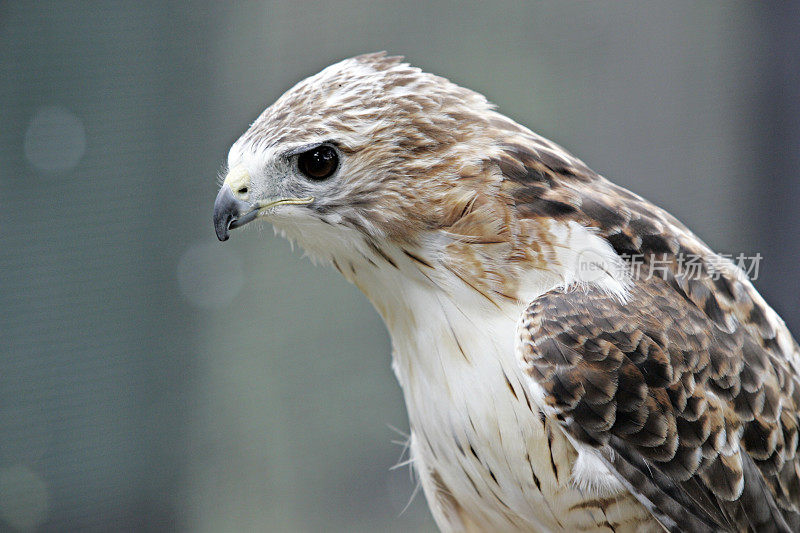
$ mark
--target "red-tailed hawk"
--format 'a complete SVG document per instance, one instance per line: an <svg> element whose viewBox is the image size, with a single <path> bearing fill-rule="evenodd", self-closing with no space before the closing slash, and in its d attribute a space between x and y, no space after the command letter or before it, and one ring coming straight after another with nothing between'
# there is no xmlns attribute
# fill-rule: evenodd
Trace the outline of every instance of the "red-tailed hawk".
<svg viewBox="0 0 800 533"><path fill-rule="evenodd" d="M712 251L677 219L640 197L607 181L560 147L495 111L483 96L381 53L344 60L299 83L268 108L230 149L227 175L214 205L214 223L218 239L227 240L230 229L263 218L314 256L330 263L367 295L385 321L394 347L393 366L404 394L410 421L412 459L437 524L443 531L800 531L800 487L798 429L800 349L785 326L736 265Z"/></svg>

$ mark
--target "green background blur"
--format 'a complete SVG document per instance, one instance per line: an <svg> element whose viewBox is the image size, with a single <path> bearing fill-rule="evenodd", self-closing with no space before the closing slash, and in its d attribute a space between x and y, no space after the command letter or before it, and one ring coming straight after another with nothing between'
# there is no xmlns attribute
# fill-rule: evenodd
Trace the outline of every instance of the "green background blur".
<svg viewBox="0 0 800 533"><path fill-rule="evenodd" d="M389 469L401 459L405 416L401 394L390 371L390 346L383 324L362 295L330 268L315 267L267 228L238 231L223 245L215 240L211 218L219 171L232 142L267 105L295 82L344 57L380 49L404 55L414 64L486 94L503 112L569 148L599 172L668 208L720 251L764 255L757 286L796 331L800 331L800 178L799 3L705 2L487 2L473 5L445 2L207 2L186 4L155 2L2 2L0 11L0 531L431 531L433 524L421 494L402 512L415 490L407 468Z"/></svg>

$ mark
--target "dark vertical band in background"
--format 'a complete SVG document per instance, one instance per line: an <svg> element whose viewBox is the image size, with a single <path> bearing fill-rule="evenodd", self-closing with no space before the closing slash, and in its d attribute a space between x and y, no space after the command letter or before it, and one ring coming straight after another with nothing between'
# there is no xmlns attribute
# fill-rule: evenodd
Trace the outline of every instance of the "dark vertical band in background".
<svg viewBox="0 0 800 533"><path fill-rule="evenodd" d="M800 334L800 2L776 2L771 9L760 9L754 12L763 17L764 45L767 49L762 56L765 60L761 67L761 80L756 82L760 90L763 113L753 132L761 136L760 151L760 175L753 180L758 194L757 207L760 213L752 219L757 226L759 249L764 256L760 277L756 283L765 298L783 317L795 335Z"/></svg>

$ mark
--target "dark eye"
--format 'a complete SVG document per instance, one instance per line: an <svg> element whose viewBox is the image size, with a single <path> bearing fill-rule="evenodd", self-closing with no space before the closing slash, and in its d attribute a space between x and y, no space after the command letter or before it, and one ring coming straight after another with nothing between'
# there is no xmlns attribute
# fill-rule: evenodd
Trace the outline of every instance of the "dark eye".
<svg viewBox="0 0 800 533"><path fill-rule="evenodd" d="M312 180L322 180L331 176L336 170L339 164L338 157L336 150L332 147L323 145L299 154L298 159L298 168L303 175Z"/></svg>

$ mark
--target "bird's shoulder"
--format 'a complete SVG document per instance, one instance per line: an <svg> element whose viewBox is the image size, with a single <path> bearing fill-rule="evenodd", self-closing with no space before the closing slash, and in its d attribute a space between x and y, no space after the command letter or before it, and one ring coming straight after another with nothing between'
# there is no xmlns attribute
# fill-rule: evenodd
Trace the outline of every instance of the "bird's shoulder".
<svg viewBox="0 0 800 533"><path fill-rule="evenodd" d="M798 476L798 374L789 359L798 355L784 353L774 338L765 337L758 326L726 318L730 311L708 312L704 306L696 304L673 274L633 282L626 302L595 288L555 289L535 300L525 311L519 326L518 357L544 408L574 440L595 449L618 478L668 529L790 530L800 524L800 480Z"/></svg>

